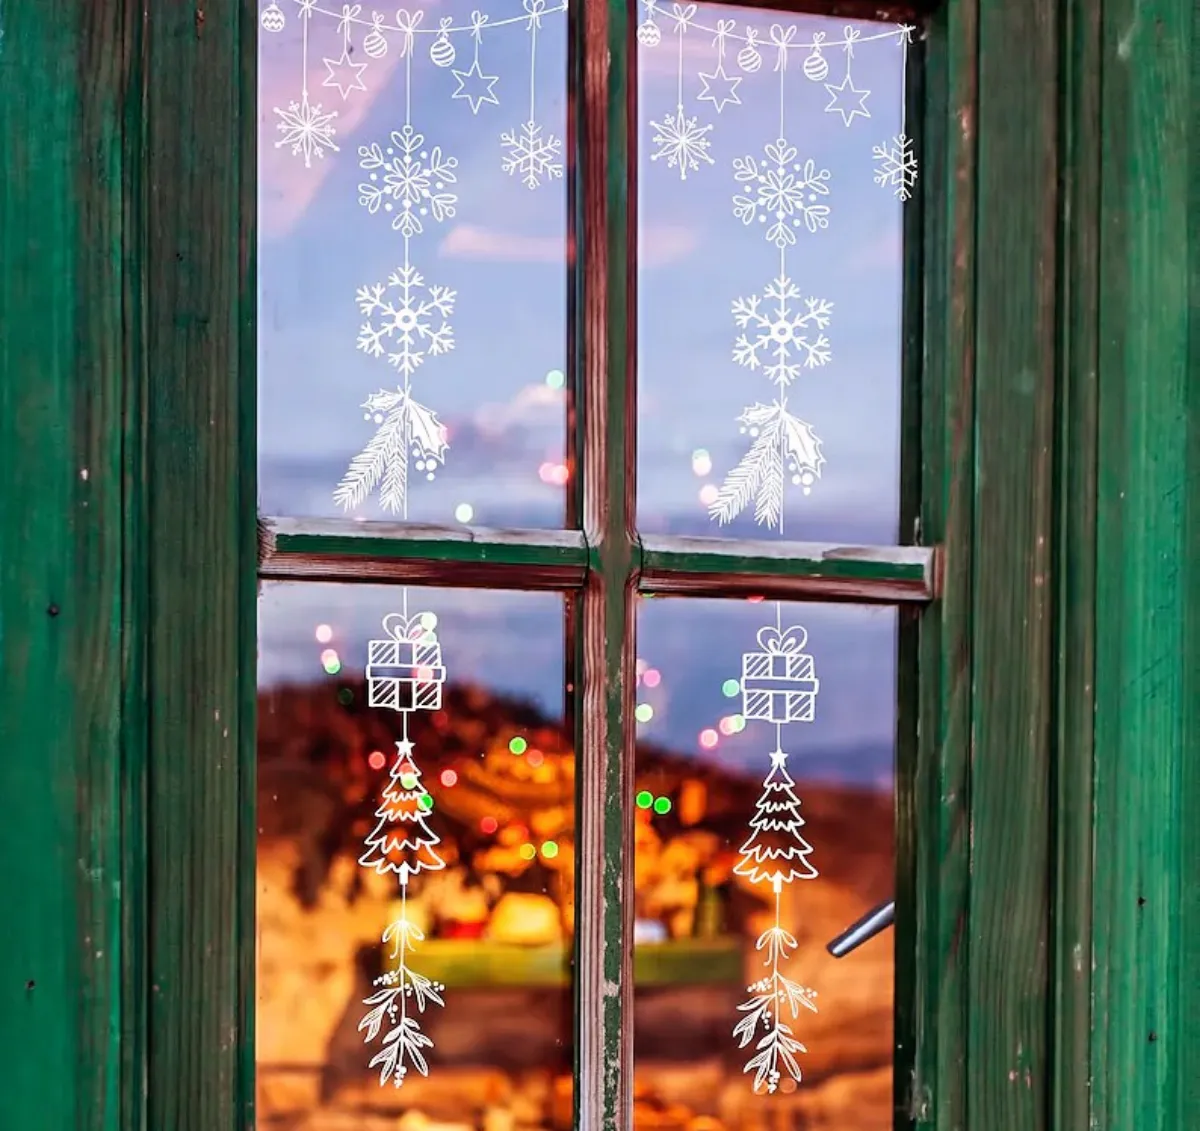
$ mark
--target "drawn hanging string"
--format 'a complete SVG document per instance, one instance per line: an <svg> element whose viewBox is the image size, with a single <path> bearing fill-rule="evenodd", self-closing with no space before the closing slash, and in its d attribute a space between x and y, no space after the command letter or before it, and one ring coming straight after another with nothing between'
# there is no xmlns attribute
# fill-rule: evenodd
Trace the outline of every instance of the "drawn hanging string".
<svg viewBox="0 0 1200 1131"><path fill-rule="evenodd" d="M561 179L563 172L561 157L562 141L537 122L536 101L537 38L545 15L554 9L549 8L544 0L523 0L523 7L526 13L526 26L530 39L529 116L519 127L502 133L501 144L503 151L502 170L510 175L519 176L526 187L533 190L552 180Z"/></svg>
<svg viewBox="0 0 1200 1131"><path fill-rule="evenodd" d="M743 77L728 75L725 68L726 42L736 25L733 19L719 19L717 23L717 29L713 41L717 49L717 63L712 72L698 72L703 88L696 100L711 102L719 115L727 104L741 105L737 90Z"/></svg>
<svg viewBox="0 0 1200 1131"><path fill-rule="evenodd" d="M714 162L708 151L711 144L709 135L714 127L710 124L701 124L697 116L685 116L683 99L684 79L684 38L696 12L696 5L675 3L672 7L671 17L675 22L675 33L677 37L677 99L675 113L666 115L661 121L650 121L652 146L651 161L664 161L667 167L676 169L679 173L681 181L686 181L689 172L697 171L702 163L711 166Z"/></svg>
<svg viewBox="0 0 1200 1131"><path fill-rule="evenodd" d="M842 44L845 55L845 75L841 83L825 83L825 88L831 97L825 112L840 114L844 123L848 128L856 116L871 117L865 102L871 91L854 87L852 69L855 46L863 37L858 29L848 25L845 29Z"/></svg>
<svg viewBox="0 0 1200 1131"><path fill-rule="evenodd" d="M783 743L783 726L788 723L813 721L819 685L811 656L804 651L808 633L799 625L783 629L781 602L775 602L775 626L763 626L757 633L760 650L743 654L741 682L744 718L772 722L776 739L747 838L742 845L733 871L753 884L769 884L774 896L774 922L757 938L756 949L763 959L766 975L746 987L750 997L737 1008L741 1015L732 1032L741 1049L754 1049L743 1070L753 1074L754 1091L776 1092L785 1073L799 1083L803 1075L797 1056L808 1051L793 1029L802 1009L816 1013L816 993L788 976L782 967L799 949L796 937L782 925L782 891L795 880L817 879L818 872L808 858L814 850L801 833L805 824Z"/></svg>
<svg viewBox="0 0 1200 1131"><path fill-rule="evenodd" d="M458 85L451 98L466 100L473 114L477 115L481 106L485 104L499 105L499 100L494 90L500 76L486 74L482 71L479 59L484 27L490 17L476 9L471 16L471 34L473 42L473 57L471 66L465 71L454 69L452 73ZM444 42L449 43L448 38Z"/></svg>
<svg viewBox="0 0 1200 1131"><path fill-rule="evenodd" d="M323 6L313 0L290 0L298 9L302 27L300 95L285 107L273 107L279 136L274 147L288 147L309 168L327 152L338 152L337 135L338 113L310 101L308 75L311 22L324 20L332 24L342 43L340 56L324 58L325 74L321 84L339 92L343 101L368 89L365 78L370 63L386 56L392 37L399 37L401 52L410 57L416 35L431 36L429 56L436 67L452 68L458 54L453 40L460 35L473 37L472 67L453 73L457 85L450 98L466 101L475 115L484 104L500 104L495 88L500 77L485 73L479 61L483 24L490 30L530 25L531 15L526 5L520 14L496 19L474 11L467 23L456 23L453 16L442 17L435 27L419 27L422 13L400 9L390 18L377 11L364 12L362 4L344 4L337 8ZM527 183L562 177L561 142L540 128L530 131L526 125L501 139L510 155L504 164L505 171L520 173ZM282 33L288 20L279 0L269 0L259 18L264 33ZM538 5L537 28L544 17L567 12L566 0L543 1ZM364 62L354 61L353 38L360 34Z"/></svg>
<svg viewBox="0 0 1200 1131"><path fill-rule="evenodd" d="M787 58L795 43L795 28L776 24L768 31L779 82L778 137L764 146L762 157L744 156L732 161L738 189L733 198L733 212L745 225L762 224L767 241L778 250L778 272L759 295L735 299L732 308L735 324L741 331L734 344L733 361L755 373L760 369L776 388L773 401L752 403L738 418L741 433L750 436L750 448L726 477L708 507L710 518L726 525L753 503L756 522L783 532L786 481L809 494L825 460L814 427L788 409L788 389L804 370L828 365L832 355L826 331L832 316L832 302L803 295L788 270L788 250L796 244L800 230L815 233L829 227L830 170L818 169L813 159L799 160L798 148L787 139Z"/></svg>
<svg viewBox="0 0 1200 1131"><path fill-rule="evenodd" d="M339 152L335 141L337 110L324 112L321 103L310 103L308 85L310 12L302 9L301 26L301 95L299 100L291 100L286 108L275 106L273 112L277 118L277 129L281 135L275 143L275 148L290 147L293 155L302 157L306 168L311 168L313 160L323 158L326 151ZM264 9L260 21L262 28L269 33L280 33L286 24L285 15L274 0Z"/></svg>
<svg viewBox="0 0 1200 1131"><path fill-rule="evenodd" d="M901 120L900 133L887 142L873 146L872 155L876 162L874 183L892 189L894 196L902 202L910 200L918 177L918 164L912 140L907 131L907 69L908 53L915 28L911 25L900 25L898 41L901 49Z"/></svg>

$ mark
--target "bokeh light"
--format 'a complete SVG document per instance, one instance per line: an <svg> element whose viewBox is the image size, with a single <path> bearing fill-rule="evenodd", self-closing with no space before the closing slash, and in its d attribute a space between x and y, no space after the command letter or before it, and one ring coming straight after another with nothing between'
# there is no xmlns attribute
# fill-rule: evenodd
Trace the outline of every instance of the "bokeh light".
<svg viewBox="0 0 1200 1131"><path fill-rule="evenodd" d="M711 728L706 728L699 734L699 742L702 747L708 749L712 749L718 744L719 736L716 730Z"/></svg>
<svg viewBox="0 0 1200 1131"><path fill-rule="evenodd" d="M642 790L636 794L636 803L639 808L645 809L649 809L653 803L653 795L650 791Z"/></svg>
<svg viewBox="0 0 1200 1131"><path fill-rule="evenodd" d="M712 469L712 460L710 455L707 450L701 448L695 450L692 455L692 471L698 476L703 477L709 475Z"/></svg>
<svg viewBox="0 0 1200 1131"><path fill-rule="evenodd" d="M319 624L315 630L315 638L320 643L328 643L332 640L333 632L332 627L327 624Z"/></svg>
<svg viewBox="0 0 1200 1131"><path fill-rule="evenodd" d="M719 493L718 487L714 484L709 483L702 487L699 493L699 498L701 503L706 506L710 506L717 500Z"/></svg>
<svg viewBox="0 0 1200 1131"><path fill-rule="evenodd" d="M640 723L647 723L653 718L654 714L653 707L647 703L642 703L637 705L634 712L636 720Z"/></svg>
<svg viewBox="0 0 1200 1131"><path fill-rule="evenodd" d="M474 511L472 505L464 502L457 505L454 512L456 520L462 523L467 523L471 522L474 516Z"/></svg>
<svg viewBox="0 0 1200 1131"><path fill-rule="evenodd" d="M511 753L515 755L521 755L525 753L528 748L527 740L520 736L515 736L510 741L508 745Z"/></svg>
<svg viewBox="0 0 1200 1131"><path fill-rule="evenodd" d="M368 764L372 770L381 770L386 762L386 758L383 752L379 750L371 751L368 757Z"/></svg>
<svg viewBox="0 0 1200 1131"><path fill-rule="evenodd" d="M442 785L448 788L455 786L458 780L458 774L452 769L446 769L441 772L440 779Z"/></svg>

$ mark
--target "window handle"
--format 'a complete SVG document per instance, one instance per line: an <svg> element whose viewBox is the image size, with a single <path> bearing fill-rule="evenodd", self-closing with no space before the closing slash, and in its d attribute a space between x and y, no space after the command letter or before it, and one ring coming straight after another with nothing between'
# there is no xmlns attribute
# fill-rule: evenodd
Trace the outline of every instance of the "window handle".
<svg viewBox="0 0 1200 1131"><path fill-rule="evenodd" d="M836 958L844 957L889 927L893 925L895 916L895 902L892 900L877 906L850 926L827 945L828 952Z"/></svg>

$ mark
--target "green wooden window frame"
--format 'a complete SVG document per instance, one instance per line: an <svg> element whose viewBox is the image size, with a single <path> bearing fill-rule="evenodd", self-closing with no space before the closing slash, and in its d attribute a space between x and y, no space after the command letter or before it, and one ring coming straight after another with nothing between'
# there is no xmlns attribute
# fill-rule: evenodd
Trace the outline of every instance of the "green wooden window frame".
<svg viewBox="0 0 1200 1131"><path fill-rule="evenodd" d="M222 1131L253 1126L254 663L258 558L266 576L369 576L501 585L505 577L581 593L582 647L593 672L621 673L633 580L674 592L757 590L788 596L884 600L901 606L900 882L898 909L897 1125L941 1131L1094 1127L1106 1131L1200 1127L1200 885L1200 427L1200 160L1200 19L1191 0L947 0L926 12L909 119L922 122L922 188L907 221L913 248L907 354L922 376L906 404L905 508L916 542L938 554L854 555L810 546L785 559L758 547L694 547L632 538L629 468L628 112L629 0L581 0L576 61L582 268L578 294L583 534L457 542L436 531L405 539L258 521L255 511L255 5L248 0L166 5L134 0L60 0L0 8L0 452L0 692L4 706L0 967L0 1126L18 1131ZM629 1063L619 1052L628 926L612 910L581 932L580 1127L627 1128ZM625 789L624 694L619 680L584 687L605 727L580 736L588 774L579 834L584 902L619 894L621 811L604 803ZM819 10L863 14L862 5L832 0Z"/></svg>

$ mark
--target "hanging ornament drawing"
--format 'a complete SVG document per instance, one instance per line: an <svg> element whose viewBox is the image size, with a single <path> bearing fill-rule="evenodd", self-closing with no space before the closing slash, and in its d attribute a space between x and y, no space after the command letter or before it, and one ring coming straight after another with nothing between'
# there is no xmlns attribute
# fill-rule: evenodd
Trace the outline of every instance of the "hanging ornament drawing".
<svg viewBox="0 0 1200 1131"><path fill-rule="evenodd" d="M522 0L527 17L526 25L530 38L529 117L516 129L507 131L500 136L505 155L502 165L503 170L511 175L519 175L527 188L536 189L545 181L560 179L564 173L561 159L561 139L548 132L536 119L536 93L537 39L543 17L550 11L545 0Z"/></svg>
<svg viewBox="0 0 1200 1131"><path fill-rule="evenodd" d="M872 152L876 162L875 183L892 189L895 197L902 201L910 200L918 175L918 162L914 151L912 138L908 136L906 125L907 98L901 104L901 132L883 144L875 145ZM906 84L908 49L911 44L914 27L904 24L901 28L901 89L906 91Z"/></svg>
<svg viewBox="0 0 1200 1131"><path fill-rule="evenodd" d="M803 71L806 78L813 82L823 82L829 72L828 62L820 51L826 35L822 32L818 31L813 33L812 40L813 44L811 54L804 60Z"/></svg>
<svg viewBox="0 0 1200 1131"><path fill-rule="evenodd" d="M382 29L384 17L379 13L373 13L371 30L367 33L363 40L363 50L371 59L379 59L386 55L388 48L387 38Z"/></svg>
<svg viewBox="0 0 1200 1131"><path fill-rule="evenodd" d="M661 39L661 31L655 19L655 8L658 0L646 0L646 14L636 33L638 41L641 45L650 48L657 46Z"/></svg>
<svg viewBox="0 0 1200 1131"><path fill-rule="evenodd" d="M729 76L725 69L726 40L735 27L735 21L728 19L718 19L714 43L717 48L717 62L712 72L698 72L704 90L697 96L697 101L707 101L713 104L715 110L719 115L727 104L740 105L737 89L742 81L742 76Z"/></svg>
<svg viewBox="0 0 1200 1131"><path fill-rule="evenodd" d="M703 163L709 165L714 163L708 152L711 142L708 135L714 127L700 124L698 117L685 115L684 106L684 37L696 13L697 5L674 3L669 17L676 23L674 29L678 46L677 71L677 102L675 112L649 124L653 132L651 161L663 161L667 167L676 169L682 182L686 180L689 172L696 172Z"/></svg>
<svg viewBox="0 0 1200 1131"><path fill-rule="evenodd" d="M763 960L764 976L747 986L749 998L741 1004L733 1033L740 1049L754 1048L743 1069L753 1076L754 1091L776 1093L785 1074L798 1083L803 1079L798 1055L808 1051L795 1030L804 1010L816 1013L816 992L793 979L786 971L798 948L798 941L782 922L782 894L792 882L816 879L819 873L808 858L814 850L802 834L805 822L783 742L784 725L813 721L819 682L815 675L813 657L804 651L808 633L801 626L782 627L782 605L776 604L775 624L758 629L759 649L742 655L742 717L774 724L775 742L747 838L741 846L734 871L750 883L768 887L773 896L774 920L758 937L755 948Z"/></svg>
<svg viewBox="0 0 1200 1131"><path fill-rule="evenodd" d="M870 93L870 90L857 88L853 83L851 62L854 56L855 45L862 37L860 32L852 26L847 26L842 44L846 60L845 75L842 81L836 84L825 82L825 88L831 97L826 107L826 112L840 114L846 126L850 126L856 116L870 118L870 113L866 106L866 100Z"/></svg>
<svg viewBox="0 0 1200 1131"><path fill-rule="evenodd" d="M494 91L500 76L484 74L480 65L479 52L484 27L488 20L487 15L477 10L471 14L472 38L474 42L473 59L470 67L464 71L454 69L452 73L458 85L451 98L466 100L473 114L478 114L480 107L485 104L499 105L499 100Z"/></svg>
<svg viewBox="0 0 1200 1131"><path fill-rule="evenodd" d="M741 188L733 197L734 214L746 225L761 223L767 240L778 252L778 271L759 294L735 298L731 309L738 330L732 353L733 362L752 372L761 372L776 388L771 403L755 402L738 416L741 432L751 438L749 449L727 476L708 506L709 516L724 525L731 522L753 503L756 523L782 531L787 483L809 494L824 462L820 441L812 425L789 409L788 390L805 372L825 366L833 359L827 334L834 307L827 299L805 295L788 270L788 254L801 232L816 233L829 227L830 172L809 159L800 162L797 147L786 139L786 72L795 29L773 24L769 33L780 90L777 141L765 145L762 158L748 156L733 160L735 180Z"/></svg>
<svg viewBox="0 0 1200 1131"><path fill-rule="evenodd" d="M674 109L648 116L650 160L678 173L681 182L714 164L711 154L715 126L688 110L687 97L695 80L694 101L709 104L717 115L743 103L747 89L738 85L763 70L763 46L773 48L776 72L786 67L793 54L802 55L801 71L811 85L824 88L827 98L824 111L838 114L848 127L857 118L871 118L867 103L870 90L856 86L852 70L856 50L868 45L900 44L906 53L914 28L910 25L895 25L881 31L865 33L860 27L846 25L840 39L830 40L824 31L814 31L806 42L799 37L797 25L772 25L769 45L764 45L759 28L747 26L740 33L732 19L718 18L710 24L698 16L697 4L675 2L666 7L661 0L642 0L643 18L637 29L637 40L645 50L659 49L662 38L660 19L669 20L676 42L676 93ZM906 130L907 147L897 138L874 149L877 182L893 188L898 199L909 200L916 177L916 162ZM704 64L689 78L683 39L694 32L711 35L716 48L715 61ZM839 81L830 81L829 52L840 50L845 60L845 72ZM743 74L729 74L734 64Z"/></svg>
<svg viewBox="0 0 1200 1131"><path fill-rule="evenodd" d="M525 120L500 135L500 168L532 189L563 177L562 139L537 117L536 90L538 36L548 18L564 16L568 0L523 0L518 13L498 16L477 10L465 21L443 15L434 26L423 26L425 11L400 8L390 17L379 11L366 12L360 3L325 8L312 0L271 0L262 9L259 22L265 31L280 32L286 24L285 6L292 6L300 22L299 95L284 107L273 108L280 137L275 147L288 148L309 167L327 152L337 152L337 114L309 101L308 85L313 44L320 41L316 25L331 24L341 49L320 59L325 71L320 83L347 101L368 89L372 63L379 63L395 48L406 61L407 98L411 92L414 57L421 42L420 63L451 72L454 82L449 99L463 103L476 116L487 106L500 106L501 75L490 73L484 60L486 44L494 35L527 35L529 44L529 111ZM464 55L470 60L468 66L455 66Z"/></svg>
<svg viewBox="0 0 1200 1131"><path fill-rule="evenodd" d="M263 9L260 19L260 24L264 31L276 34L284 29L286 21L284 13L274 0Z"/></svg>
<svg viewBox="0 0 1200 1131"><path fill-rule="evenodd" d="M760 71L762 64L762 58L757 46L757 30L748 27L746 34L746 44L738 51L737 62L739 67L750 75Z"/></svg>
<svg viewBox="0 0 1200 1131"><path fill-rule="evenodd" d="M414 710L438 710L445 675L434 613L424 612L409 617L407 588L403 593L404 612L383 618L384 638L369 641L367 669L368 705L401 713L402 731L376 813L376 824L367 837L359 864L381 875L395 875L400 893L399 916L385 927L380 941L385 949L386 972L374 980L371 993L362 1001L367 1010L357 1026L368 1046L384 1035L368 1067L378 1070L380 1084L402 1087L411 1069L428 1076L427 1050L434 1044L421 1025L428 1008L444 1006L444 985L425 976L413 967L413 958L425 935L408 916L409 887L413 877L445 868L437 849L440 839L428 822L435 803L423 785L409 732L409 716Z"/></svg>
<svg viewBox="0 0 1200 1131"><path fill-rule="evenodd" d="M453 26L453 17L442 17L440 24L440 30L430 49L430 58L434 65L443 68L450 67L455 62L456 56L455 48L450 36L450 32Z"/></svg>

